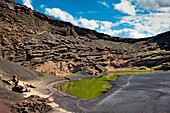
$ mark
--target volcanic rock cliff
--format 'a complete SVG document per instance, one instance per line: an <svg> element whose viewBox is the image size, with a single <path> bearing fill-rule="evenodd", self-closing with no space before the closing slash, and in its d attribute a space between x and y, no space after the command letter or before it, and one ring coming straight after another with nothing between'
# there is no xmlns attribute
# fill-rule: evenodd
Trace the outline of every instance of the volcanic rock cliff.
<svg viewBox="0 0 170 113"><path fill-rule="evenodd" d="M23 66L45 73L58 75L59 74L74 73L72 72L82 71L86 72L90 74L94 74L103 72L110 68L119 68L140 66L144 66L151 67L161 65L161 69L169 70L170 54L170 32L163 33L158 35L154 37L139 39L133 39L114 37L101 33L96 32L96 31L78 27L73 25L70 23L61 21L51 17L42 14L24 6L17 3L11 0L1 0L0 3L0 55L4 58L17 63Z"/></svg>

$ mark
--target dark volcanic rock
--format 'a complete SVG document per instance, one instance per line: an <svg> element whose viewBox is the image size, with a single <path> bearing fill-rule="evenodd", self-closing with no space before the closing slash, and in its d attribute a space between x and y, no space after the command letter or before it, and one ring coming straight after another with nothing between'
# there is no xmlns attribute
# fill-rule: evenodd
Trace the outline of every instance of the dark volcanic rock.
<svg viewBox="0 0 170 113"><path fill-rule="evenodd" d="M0 58L0 75L2 75L2 82L0 79L0 99L7 99L13 101L23 99L23 95L20 93L15 92L10 89L13 87L15 87L15 85L13 81L18 81L17 80L15 76L15 79L12 81L13 80L9 80L12 79L13 74L17 75L20 79L23 80L36 79L38 77L43 76L45 75L38 73L40 72L32 71L21 66L17 64L6 60L2 58ZM30 86L31 84L24 83L24 84L23 83L23 81L21 83L21 84L19 83L19 85L23 85L22 84L28 85L27 87L29 87L33 88L33 86ZM22 91L29 91L29 89L24 87L24 90ZM3 83L6 82L7 84ZM20 89L19 92L21 91Z"/></svg>
<svg viewBox="0 0 170 113"><path fill-rule="evenodd" d="M139 66L148 66L150 67L149 63L141 63L146 61L161 60L161 63L152 64L152 66L155 65L169 62L169 60L163 60L166 59L170 59L170 32L163 33L153 37L141 39L133 39L114 37L101 33L91 30L74 26L70 23L61 21L32 10L11 0L0 0L0 47L0 56L11 61L16 62L21 65L33 69L38 69L48 61L53 61L54 63L61 62L67 63L70 61L74 62L76 66L72 68L76 68L81 65L81 70L85 66L96 64L96 65L100 63L103 67L112 66L116 68ZM61 70L57 73L54 69L52 73L56 74L60 73L64 71ZM71 69L73 70L68 72L75 72L75 69ZM70 68L68 64L66 68Z"/></svg>
<svg viewBox="0 0 170 113"><path fill-rule="evenodd" d="M14 87L13 86L12 91L15 91L21 93L23 92L24 87L20 85L18 85Z"/></svg>
<svg viewBox="0 0 170 113"><path fill-rule="evenodd" d="M2 79L2 83L3 82L8 85L12 85L12 81L11 83L10 79Z"/></svg>
<svg viewBox="0 0 170 113"><path fill-rule="evenodd" d="M31 97L25 98L25 100L18 101L16 104L12 105L11 110L11 112L15 112L28 113L32 112L41 113L45 113L53 109L52 108L50 105L47 105L46 100L43 98L38 97L40 96L34 95L29 96Z"/></svg>
<svg viewBox="0 0 170 113"><path fill-rule="evenodd" d="M92 75L93 74L93 70L88 67L90 66L84 66L82 70L83 74L88 74Z"/></svg>
<svg viewBox="0 0 170 113"><path fill-rule="evenodd" d="M100 65L96 65L95 68L96 66L96 70L99 70L99 73L106 72L107 70L107 69Z"/></svg>

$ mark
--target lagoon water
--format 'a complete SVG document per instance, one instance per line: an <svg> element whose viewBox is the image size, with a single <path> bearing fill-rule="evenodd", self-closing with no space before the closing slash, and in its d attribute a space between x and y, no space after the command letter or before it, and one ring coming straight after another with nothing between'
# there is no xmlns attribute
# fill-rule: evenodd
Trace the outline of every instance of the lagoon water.
<svg viewBox="0 0 170 113"><path fill-rule="evenodd" d="M100 78L88 78L80 80L72 81L68 81L55 84L53 87L56 88L56 89L71 95L74 96L87 99L94 99L98 97L103 94L102 92L107 90L107 88L111 88L113 86L106 81L108 80L113 80L117 78L117 75L122 75L135 74L150 73L148 72L116 72L114 73L109 73L109 74L104 76Z"/></svg>

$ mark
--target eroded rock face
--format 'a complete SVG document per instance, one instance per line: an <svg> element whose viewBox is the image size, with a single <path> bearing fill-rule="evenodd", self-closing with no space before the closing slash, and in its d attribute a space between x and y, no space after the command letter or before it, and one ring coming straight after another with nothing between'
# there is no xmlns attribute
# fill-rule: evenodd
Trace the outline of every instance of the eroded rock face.
<svg viewBox="0 0 170 113"><path fill-rule="evenodd" d="M74 67L76 66L74 63L70 62L62 62L62 61L54 63L53 61L49 61L45 62L43 65L36 67L36 69L35 70L40 72L43 73L57 75L65 75L66 73L69 74L73 72L74 71Z"/></svg>
<svg viewBox="0 0 170 113"><path fill-rule="evenodd" d="M45 73L59 74L70 73L78 71L83 69L83 67L93 65L93 64L102 66L102 68L111 66L115 68L131 67L136 66L146 66L150 67L164 63L170 62L170 32L163 33L154 37L142 39L129 39L109 36L92 30L77 27L72 25L71 23L60 21L51 17L46 16L30 9L13 1L9 0L1 0L0 3L0 47L0 56L11 61L16 62L21 65L27 67L31 69L35 69ZM77 66L70 67L70 70L68 65L71 60ZM47 65L52 64L52 66L48 72ZM98 70L90 68L94 71L101 72L101 68ZM43 71L42 67L47 67ZM154 61L151 66L151 61Z"/></svg>
<svg viewBox="0 0 170 113"><path fill-rule="evenodd" d="M46 103L46 99L42 98L38 97L40 96L34 95L29 96L31 97L25 98L25 100L18 101L15 105L12 105L11 110L11 112L15 113L15 112L19 113L17 112L21 113L19 112L24 113L34 113L32 112L37 113L45 113L53 109L52 108L52 107Z"/></svg>

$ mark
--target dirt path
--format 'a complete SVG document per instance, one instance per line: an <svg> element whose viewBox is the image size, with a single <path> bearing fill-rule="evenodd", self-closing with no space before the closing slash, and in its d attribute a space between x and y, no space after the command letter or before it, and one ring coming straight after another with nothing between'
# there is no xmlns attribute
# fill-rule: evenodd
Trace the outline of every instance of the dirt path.
<svg viewBox="0 0 170 113"><path fill-rule="evenodd" d="M57 81L60 81L61 79L57 77L53 77L51 78L42 78L35 80L27 81L27 83L29 83L36 87L36 88L31 90L31 92L26 92L24 93L24 97L27 97L31 95L37 95L43 98L48 98L48 105L51 105L53 109L53 110L48 113L73 113L71 112L61 108L58 104L55 103L53 97L51 96L52 94L52 92L50 92L47 86L49 85L47 84L53 83Z"/></svg>

